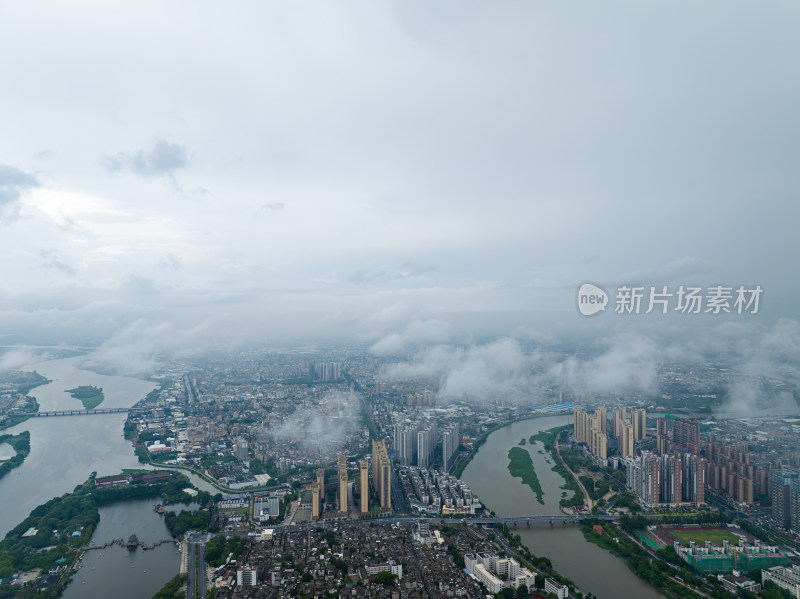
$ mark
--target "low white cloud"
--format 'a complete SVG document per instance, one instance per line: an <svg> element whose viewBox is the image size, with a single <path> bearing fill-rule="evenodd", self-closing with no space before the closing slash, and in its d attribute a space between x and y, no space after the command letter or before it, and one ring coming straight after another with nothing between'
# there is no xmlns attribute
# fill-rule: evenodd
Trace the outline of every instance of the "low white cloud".
<svg viewBox="0 0 800 599"><path fill-rule="evenodd" d="M145 375L153 373L156 369L159 355L177 356L196 356L212 348L233 348L239 341L238 332L226 325L225 318L209 319L193 327L182 327L170 322L156 322L146 319L139 319L106 340L86 358L86 366L99 371L125 375Z"/></svg>
<svg viewBox="0 0 800 599"><path fill-rule="evenodd" d="M348 436L356 430L359 420L360 402L355 394L334 391L329 393L318 402L299 407L270 431L276 441L296 443L308 451L334 453L343 446Z"/></svg>
<svg viewBox="0 0 800 599"><path fill-rule="evenodd" d="M0 354L0 373L18 369L24 366L36 363L46 358L41 352L32 348L22 347L17 347Z"/></svg>
<svg viewBox="0 0 800 599"><path fill-rule="evenodd" d="M557 389L567 389L579 398L589 398L600 395L630 393L655 394L658 389L658 359L660 347L653 339L637 336L625 336L614 339L607 349L595 357L584 359L573 355L563 356L538 351L526 352L517 340L505 338L490 343L455 346L439 345L421 350L412 360L393 365L387 369L386 377L390 379L428 379L438 384L440 396L444 398L478 400L528 401L552 397Z"/></svg>
<svg viewBox="0 0 800 599"><path fill-rule="evenodd" d="M415 320L410 323L399 333L391 333L372 345L371 351L378 355L398 355L422 345L440 343L450 338L452 331L450 325L446 322L434 319Z"/></svg>
<svg viewBox="0 0 800 599"><path fill-rule="evenodd" d="M719 414L723 416L748 417L757 414L800 414L800 407L795 399L794 394L800 386L798 375L800 368L800 322L788 319L781 319L768 330L759 336L749 334L745 337L738 339L739 347L744 348L742 362L736 369L736 375L728 395L728 400L719 410ZM776 382L782 386L791 385L794 389L776 388Z"/></svg>

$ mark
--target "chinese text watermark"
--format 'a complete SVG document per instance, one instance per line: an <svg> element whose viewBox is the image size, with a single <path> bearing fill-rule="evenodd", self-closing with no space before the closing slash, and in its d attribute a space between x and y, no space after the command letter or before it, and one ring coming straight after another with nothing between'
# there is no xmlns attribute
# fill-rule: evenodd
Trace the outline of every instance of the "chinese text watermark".
<svg viewBox="0 0 800 599"><path fill-rule="evenodd" d="M760 301L763 290L760 285L731 287L720 285L705 287L680 285L676 288L665 285L659 286L631 286L623 285L617 288L614 305L614 312L618 314L649 314L653 312L664 314L672 312L684 314L758 314ZM608 294L601 288L591 283L583 283L578 290L578 308L581 314L589 316L605 310L609 300Z"/></svg>

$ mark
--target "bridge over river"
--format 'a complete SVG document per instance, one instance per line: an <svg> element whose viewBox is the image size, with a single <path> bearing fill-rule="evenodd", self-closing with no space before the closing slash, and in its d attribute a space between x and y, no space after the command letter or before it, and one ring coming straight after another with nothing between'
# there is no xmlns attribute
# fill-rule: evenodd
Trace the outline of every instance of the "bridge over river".
<svg viewBox="0 0 800 599"><path fill-rule="evenodd" d="M70 416L81 416L98 414L121 413L129 412L133 408L100 408L102 409L79 410L68 410L46 411L41 411L31 415L34 417L47 417Z"/></svg>

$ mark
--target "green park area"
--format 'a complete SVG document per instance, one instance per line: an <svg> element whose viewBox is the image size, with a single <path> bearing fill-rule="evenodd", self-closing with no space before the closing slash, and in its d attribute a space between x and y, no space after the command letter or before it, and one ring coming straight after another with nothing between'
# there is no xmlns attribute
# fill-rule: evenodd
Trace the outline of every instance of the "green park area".
<svg viewBox="0 0 800 599"><path fill-rule="evenodd" d="M509 450L508 455L510 461L508 468L511 475L522 479L522 483L528 485L537 497L537 501L544 506L542 487L535 471L531 457L528 451L519 447L514 447Z"/></svg>
<svg viewBox="0 0 800 599"><path fill-rule="evenodd" d="M96 408L104 399L103 389L92 386L80 386L67 391L73 398L78 399L83 403L84 408L88 410Z"/></svg>

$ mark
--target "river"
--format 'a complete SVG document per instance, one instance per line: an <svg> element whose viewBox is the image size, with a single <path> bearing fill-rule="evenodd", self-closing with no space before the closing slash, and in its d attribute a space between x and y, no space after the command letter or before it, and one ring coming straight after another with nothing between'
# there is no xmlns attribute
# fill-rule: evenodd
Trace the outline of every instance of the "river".
<svg viewBox="0 0 800 599"><path fill-rule="evenodd" d="M563 478L551 470L552 458L545 452L541 443L528 444L527 439L538 432L571 423L573 416L553 416L516 422L491 434L467 467L461 477L485 504L499 516L510 516L560 514L559 503ZM663 599L663 595L634 575L623 561L597 546L586 541L578 527L519 528L514 530L533 554L550 558L556 571L573 580L579 588L594 595L599 599ZM529 451L543 490L544 505L539 503L530 488L508 473L508 451L519 444L522 438L526 439L525 449Z"/></svg>
<svg viewBox="0 0 800 599"><path fill-rule="evenodd" d="M118 474L123 469L142 468L123 432L126 413L97 415L33 418L1 432L15 434L25 430L31 431L31 451L22 464L0 480L0 493L3 509L0 513L0 538L29 515L36 506L72 490L87 479L93 470L102 475ZM83 567L68 587L64 597L137 597L150 596L167 581L178 573L178 562L173 545L167 544L157 549L129 554L122 548L105 549L101 559L97 550L87 552ZM39 401L41 411L65 409L83 409L81 402L65 391L81 385L102 387L105 398L100 407L131 407L156 387L154 382L129 377L103 375L79 368L81 356L42 362L22 368L29 371L35 370L52 381L29 392ZM142 540L153 541L170 537L160 518L151 507L158 500L127 501L102 508L100 522L93 538L98 545L106 540L136 534ZM199 489L217 492L208 483L187 472L183 471Z"/></svg>

